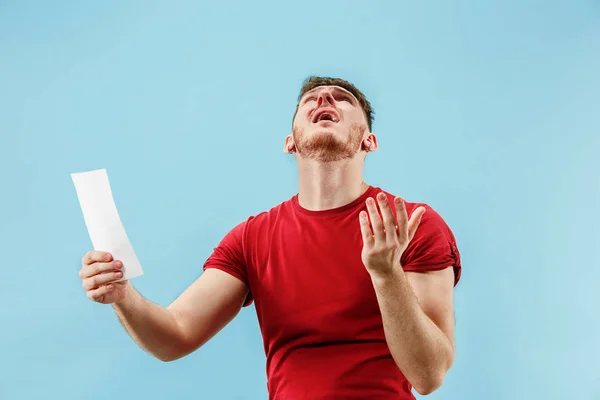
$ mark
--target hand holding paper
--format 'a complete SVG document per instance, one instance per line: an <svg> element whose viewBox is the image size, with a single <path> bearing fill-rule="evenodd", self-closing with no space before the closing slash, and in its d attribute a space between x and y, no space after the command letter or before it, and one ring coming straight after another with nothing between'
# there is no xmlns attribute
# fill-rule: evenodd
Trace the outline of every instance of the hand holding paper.
<svg viewBox="0 0 600 400"><path fill-rule="evenodd" d="M122 262L123 277L117 281L127 280L143 275L143 270L122 224L114 201L107 174L105 169L71 174L76 190L87 228L93 247L97 251L110 253L114 259Z"/></svg>
<svg viewBox="0 0 600 400"><path fill-rule="evenodd" d="M79 275L82 280L82 285L86 293L88 298L96 302L106 304L111 304L124 301L130 287L129 280L119 281L123 276L122 269L123 265L121 261L113 259L110 253L95 251L90 251L82 258L82 266Z"/></svg>

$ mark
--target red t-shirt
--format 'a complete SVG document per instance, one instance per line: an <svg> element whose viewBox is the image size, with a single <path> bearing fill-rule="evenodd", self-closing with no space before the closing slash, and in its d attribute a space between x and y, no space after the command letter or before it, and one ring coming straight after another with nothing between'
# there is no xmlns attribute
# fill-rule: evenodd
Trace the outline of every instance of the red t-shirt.
<svg viewBox="0 0 600 400"><path fill-rule="evenodd" d="M358 213L366 208L365 201L369 196L374 198L382 189L371 187L360 198L342 207L324 211L309 211L299 205L297 195L268 211L257 215L236 226L223 239L206 262L203 268L219 268L248 284L250 292L245 307L254 300L265 349L269 399L285 400L318 399L414 399L411 386L393 360L385 340L380 311L371 279L361 260L362 241ZM416 234L401 258L404 271L426 271L455 266L455 284L459 281L461 269L460 257L453 234L441 217L427 205L407 202L406 206L409 217L419 204L427 208ZM385 191L391 203L394 196Z"/></svg>

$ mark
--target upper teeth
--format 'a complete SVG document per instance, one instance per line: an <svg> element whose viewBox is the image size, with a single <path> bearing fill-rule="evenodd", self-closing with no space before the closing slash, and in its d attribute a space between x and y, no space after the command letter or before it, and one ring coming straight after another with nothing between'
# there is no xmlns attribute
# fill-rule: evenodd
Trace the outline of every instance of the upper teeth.
<svg viewBox="0 0 600 400"><path fill-rule="evenodd" d="M327 115L331 117L331 120L335 123L337 123L338 122L337 117L333 114L326 112L324 112L320 114L317 119L317 122L321 121L323 118L323 117Z"/></svg>

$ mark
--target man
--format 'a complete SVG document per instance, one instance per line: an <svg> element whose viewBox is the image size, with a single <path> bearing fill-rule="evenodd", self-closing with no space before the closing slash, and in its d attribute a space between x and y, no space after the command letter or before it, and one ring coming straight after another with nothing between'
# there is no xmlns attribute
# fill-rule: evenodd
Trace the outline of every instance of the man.
<svg viewBox="0 0 600 400"><path fill-rule="evenodd" d="M268 211L249 218L231 230L218 245L204 264L204 273L169 306L164 308L145 299L127 282L113 282L121 277L122 263L106 253L93 251L84 256L80 276L89 298L98 302L112 304L122 324L139 346L162 361L176 360L194 351L205 343L237 315L241 308L255 302L266 353L269 399L414 399L411 388L424 395L431 393L441 385L454 359L453 289L460 277L460 257L453 234L440 216L427 205L407 202L363 181L362 174L366 154L378 149L377 139L372 132L373 110L364 95L353 84L340 79L312 77L304 82L294 117L292 133L285 139L284 151L295 155L299 171L299 194Z"/></svg>

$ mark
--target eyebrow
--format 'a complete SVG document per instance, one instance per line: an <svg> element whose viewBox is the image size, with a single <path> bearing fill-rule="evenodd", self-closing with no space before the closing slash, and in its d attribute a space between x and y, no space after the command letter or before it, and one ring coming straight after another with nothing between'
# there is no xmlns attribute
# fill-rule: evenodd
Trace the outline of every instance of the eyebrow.
<svg viewBox="0 0 600 400"><path fill-rule="evenodd" d="M354 95L350 92L345 89L342 88L337 86L328 86L332 88L335 93L341 93L349 96L352 100L354 102L358 103L358 101ZM316 91L322 88L322 86L319 86L305 93L302 97L302 99Z"/></svg>

